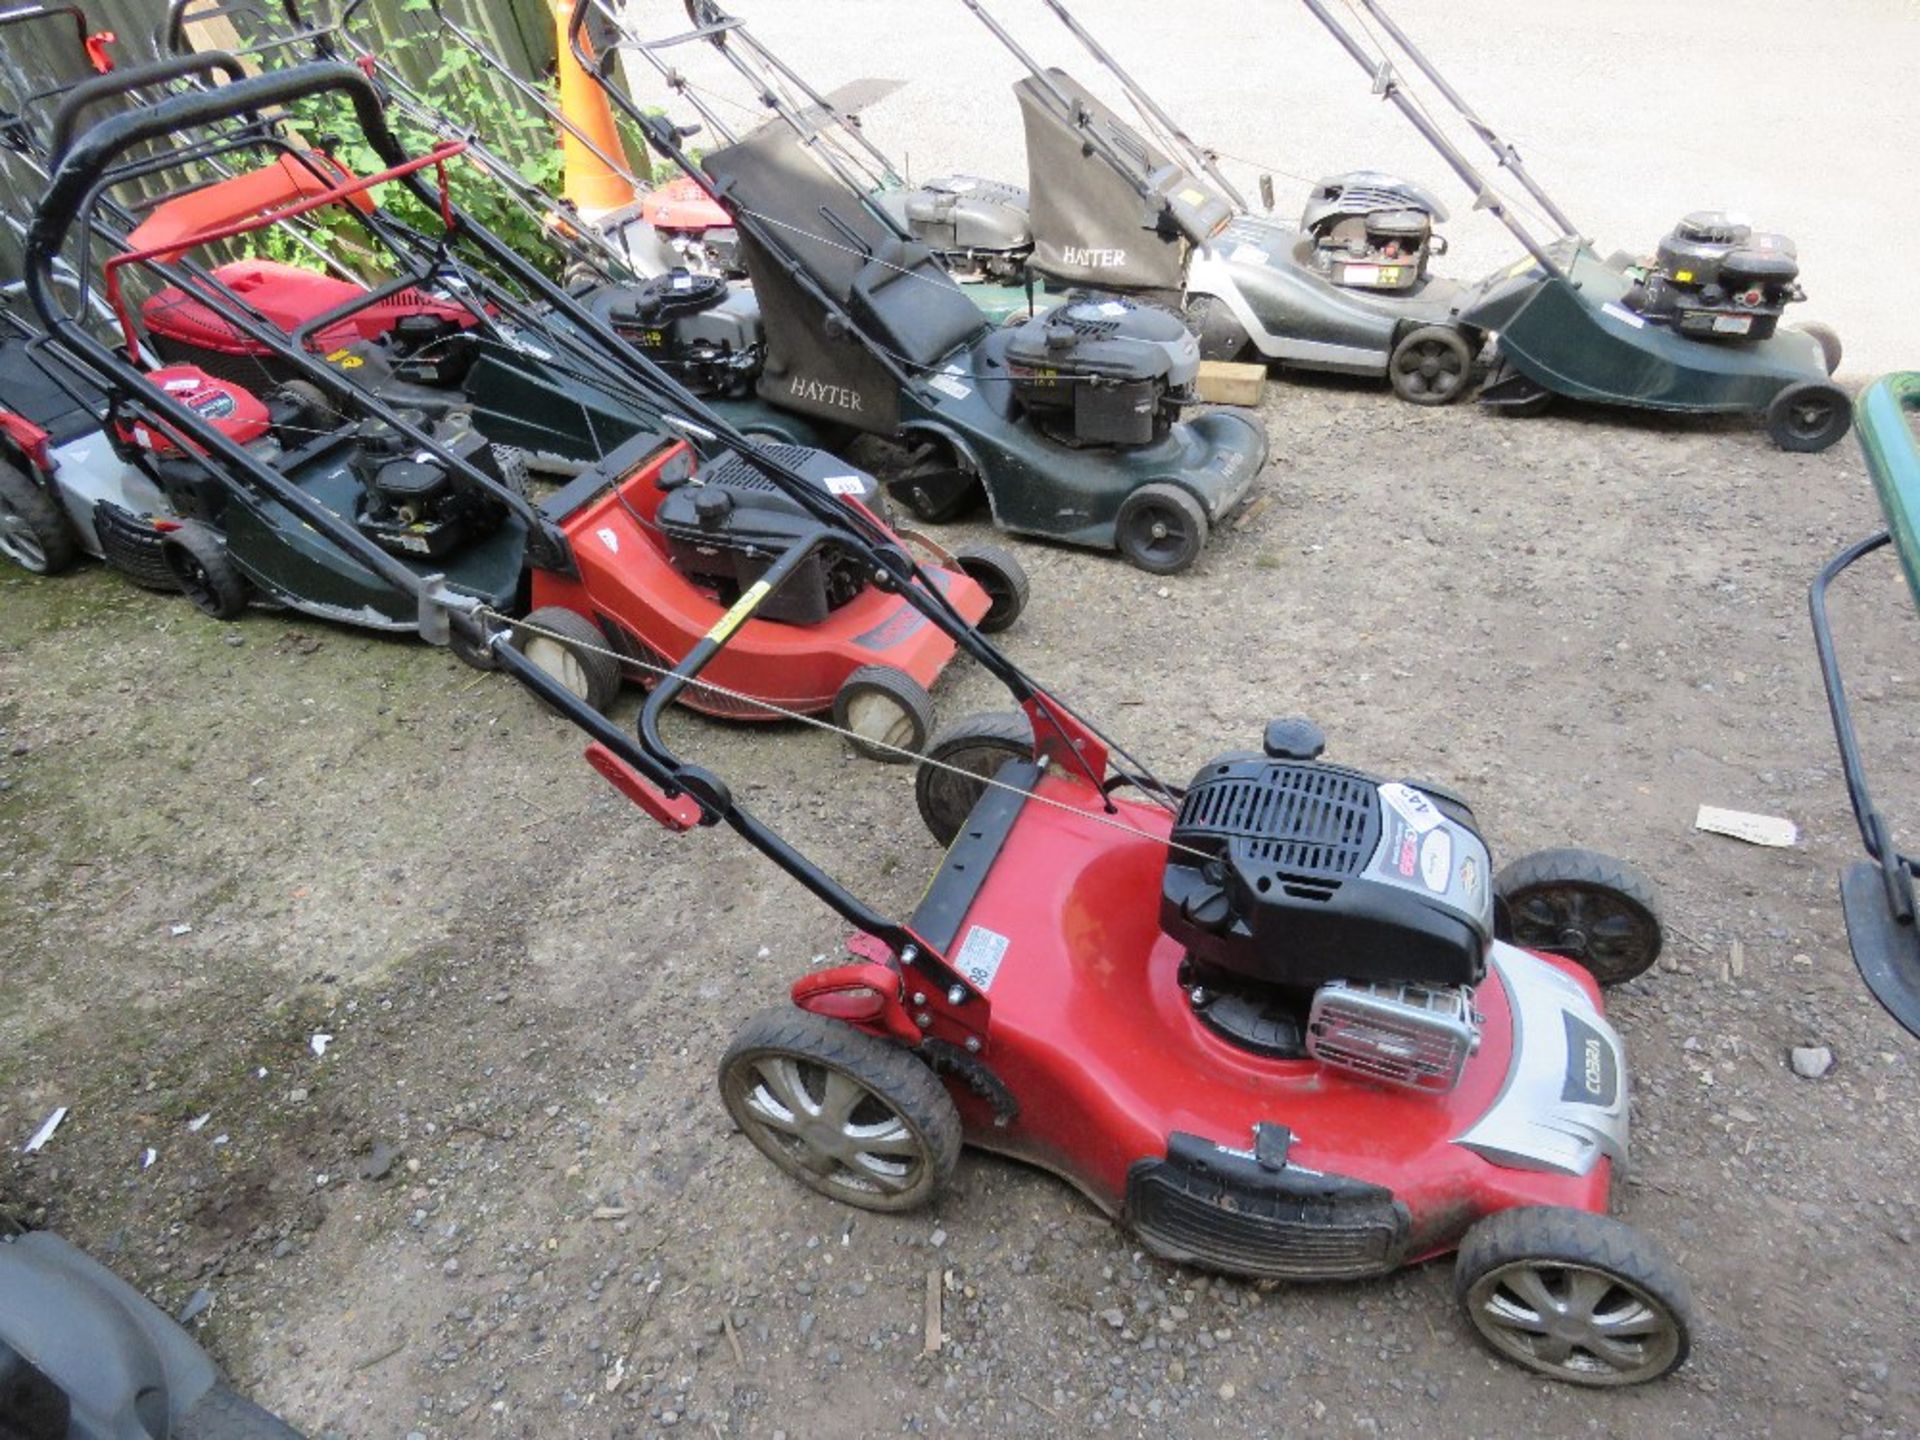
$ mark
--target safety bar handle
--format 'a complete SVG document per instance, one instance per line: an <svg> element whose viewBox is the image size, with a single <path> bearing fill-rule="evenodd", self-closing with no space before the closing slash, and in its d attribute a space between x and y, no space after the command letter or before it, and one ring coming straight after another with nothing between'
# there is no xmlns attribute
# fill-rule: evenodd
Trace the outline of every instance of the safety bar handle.
<svg viewBox="0 0 1920 1440"><path fill-rule="evenodd" d="M71 19L77 39L84 50L90 37L84 10L77 4L28 4L0 11L0 28L31 23L35 21L63 17Z"/></svg>
<svg viewBox="0 0 1920 1440"><path fill-rule="evenodd" d="M97 105L150 85L159 85L196 75L209 80L222 73L233 83L246 78L246 71L236 56L222 50L170 57L151 64L112 71L77 84L63 96L51 122L48 144L49 163L57 165L69 146L83 113Z"/></svg>

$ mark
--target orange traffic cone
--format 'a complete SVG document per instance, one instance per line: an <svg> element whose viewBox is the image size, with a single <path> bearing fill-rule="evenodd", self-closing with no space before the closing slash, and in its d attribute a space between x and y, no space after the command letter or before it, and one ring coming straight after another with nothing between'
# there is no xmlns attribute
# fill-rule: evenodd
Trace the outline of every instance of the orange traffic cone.
<svg viewBox="0 0 1920 1440"><path fill-rule="evenodd" d="M605 94L580 65L571 48L569 26L573 5L570 0L549 0L556 29L556 48L560 111L572 128L561 128L564 169L564 195L589 219L630 207L637 197L628 176L632 173Z"/></svg>

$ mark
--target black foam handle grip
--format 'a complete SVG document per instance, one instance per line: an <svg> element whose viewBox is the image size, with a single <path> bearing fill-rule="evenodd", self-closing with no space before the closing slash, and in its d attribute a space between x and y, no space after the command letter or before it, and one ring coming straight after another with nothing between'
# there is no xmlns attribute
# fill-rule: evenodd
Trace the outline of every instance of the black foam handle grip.
<svg viewBox="0 0 1920 1440"><path fill-rule="evenodd" d="M392 133L373 82L355 66L336 62L316 62L248 78L211 90L186 94L109 118L85 130L61 158L31 224L26 241L26 266L49 266L61 250L87 197L119 156L142 143L288 104L326 92L339 92L349 99L365 139L386 164L397 166L411 158Z"/></svg>
<svg viewBox="0 0 1920 1440"><path fill-rule="evenodd" d="M191 76L210 80L217 74L224 74L231 83L244 79L246 72L238 59L228 52L214 51L178 56L141 66L117 69L78 84L64 95L53 117L48 144L50 160L56 165L69 147L83 113L94 106L149 85L160 85Z"/></svg>

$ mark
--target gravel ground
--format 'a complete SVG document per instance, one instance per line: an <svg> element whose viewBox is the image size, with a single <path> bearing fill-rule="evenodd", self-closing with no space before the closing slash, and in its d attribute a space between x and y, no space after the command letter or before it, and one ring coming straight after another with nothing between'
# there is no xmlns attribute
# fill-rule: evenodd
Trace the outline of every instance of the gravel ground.
<svg viewBox="0 0 1920 1440"><path fill-rule="evenodd" d="M201 1335L241 1382L315 1432L361 1436L988 1433L1430 1434L1436 1414L1457 1434L1909 1435L1919 1428L1915 1048L1873 1005L1848 962L1833 875L1854 849L1801 608L1805 580L1876 515L1855 451L1789 458L1746 428L1414 411L1357 384L1269 389L1275 455L1250 524L1228 527L1194 574L1164 583L1102 558L1028 545L1037 599L1009 646L1175 775L1253 739L1270 714L1304 711L1326 725L1337 758L1390 773L1419 772L1472 794L1498 858L1556 842L1611 849L1660 879L1673 932L1669 960L1612 1000L1635 1066L1636 1162L1617 1207L1669 1245L1691 1275L1704 1322L1691 1366L1661 1386L1595 1396L1533 1380L1480 1354L1449 1302L1444 1264L1367 1285L1262 1290L1152 1261L1058 1180L976 1155L932 1212L895 1219L859 1215L799 1191L728 1131L710 1076L732 1027L839 942L836 922L727 835L655 832L578 763L578 736L498 678L474 676L443 654L261 613L223 627L99 572L5 583L0 670L0 925L9 979L0 1008L0 1134L23 1139L55 1103L73 1112L45 1153L6 1156L5 1189L173 1306L210 1289ZM856 761L816 731L738 731L686 719L680 736L798 842L881 902L904 907L937 855L913 815L906 772ZM1909 610L1892 564L1876 564L1844 595L1838 614L1884 799L1896 815L1920 808ZM1699 801L1792 816L1802 844L1773 852L1692 831ZM918 1329L928 1271L943 1275L947 1347L924 1358ZM958 671L939 689L947 716L995 703L981 675ZM1818 1081L1790 1073L1789 1048L1827 1045L1837 1064Z"/></svg>
<svg viewBox="0 0 1920 1440"><path fill-rule="evenodd" d="M1271 385L1265 409L1275 452L1252 507L1188 576L1159 582L1101 556L1023 545L1036 600L1007 646L1178 779L1284 712L1317 718L1343 762L1433 778L1472 796L1497 858L1573 843L1627 856L1662 884L1671 945L1660 969L1611 997L1634 1066L1635 1162L1615 1208L1667 1244L1691 1277L1702 1320L1692 1364L1666 1383L1616 1395L1557 1388L1483 1356L1451 1305L1445 1264L1373 1284L1263 1289L1152 1261L1057 1179L975 1154L928 1213L859 1216L798 1189L728 1130L711 1074L732 1028L842 939L834 919L727 834L655 831L579 763L579 736L510 686L420 647L260 612L225 627L92 568L51 582L0 576L0 1195L103 1257L170 1309L208 1291L198 1334L241 1385L315 1434L348 1437L987 1434L1476 1435L1908 1436L1920 1432L1920 1125L1912 1105L1920 1050L1877 1009L1850 965L1833 881L1856 851L1804 619L1804 584L1833 551L1879 524L1855 448L1788 457L1743 424L1627 420L1569 409L1535 421L1397 406L1368 384ZM1774 103L1788 65L1897 70L1895 50L1858 41L1885 6L1747 6L1742 27L1772 43L1720 39L1755 79L1724 131L1690 123L1674 164L1646 137L1690 107L1681 82L1706 62L1690 41L1651 45L1653 6L1617 5L1591 54L1521 5L1483 0L1433 48L1617 236L1651 239L1717 175L1753 180L1752 209L1801 238L1814 283L1850 284L1827 192L1889 197L1803 108ZM910 780L806 729L747 731L684 719L680 739L800 845L881 903L904 909L938 857L911 810ZM1378 139L1394 132L1297 15L1119 5L1112 38L1164 58L1200 27L1352 132L1318 134L1306 172L1362 157L1433 173ZM1894 565L1879 556L1846 588L1836 614L1884 807L1920 814L1912 611ZM993 67L956 6L956 23L874 29L861 68L937 76L891 100L920 170L946 160L911 117ZM1793 817L1801 843L1780 852L1694 832L1699 802ZM1820 306L1869 364L1891 363L1898 314L1860 280L1850 308ZM766 12L824 58L843 66L849 26L878 7L834 1ZM1287 126L1248 145L1308 153L1300 128L1201 72L1178 81L1238 124ZM995 705L993 688L963 669L939 687L944 716ZM919 1332L929 1272L943 1285L946 1346L926 1357ZM1874 84L1819 86L1864 126ZM56 1104L73 1112L43 1153L17 1148ZM1836 1057L1821 1079L1793 1074L1788 1051L1814 1044ZM1404 19L1437 36L1439 5L1406 3ZM999 141L1009 115L952 140ZM1631 81L1630 112L1594 98ZM1775 143L1805 145L1789 180Z"/></svg>

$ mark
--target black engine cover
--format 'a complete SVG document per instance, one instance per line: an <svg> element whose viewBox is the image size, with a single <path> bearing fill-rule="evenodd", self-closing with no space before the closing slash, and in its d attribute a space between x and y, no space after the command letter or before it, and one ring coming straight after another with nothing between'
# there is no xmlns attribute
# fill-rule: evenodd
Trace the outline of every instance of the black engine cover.
<svg viewBox="0 0 1920 1440"><path fill-rule="evenodd" d="M673 565L693 580L713 589L722 603L730 603L759 579L777 558L817 526L804 509L745 460L729 457L699 473L700 484L680 484L663 496L655 515ZM827 545L818 551L755 609L756 618L794 624L816 624L860 593L867 580L860 566L836 548ZM770 445L766 451L830 493L864 501L878 513L880 502L877 482L816 449Z"/></svg>
<svg viewBox="0 0 1920 1440"><path fill-rule="evenodd" d="M1361 772L1309 760L1230 756L1207 765L1192 782L1175 825L1163 883L1161 925L1207 971L1271 986L1306 989L1337 979L1467 985L1482 979L1493 926L1488 852L1460 807L1441 803L1406 784L1380 782Z"/></svg>
<svg viewBox="0 0 1920 1440"><path fill-rule="evenodd" d="M1165 435L1182 407L1194 399L1193 383L1198 373L1198 344L1181 319L1159 308L1108 295L1075 298L1022 324L1005 351L1016 397L1054 437L1075 445L1145 445Z"/></svg>

